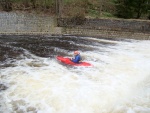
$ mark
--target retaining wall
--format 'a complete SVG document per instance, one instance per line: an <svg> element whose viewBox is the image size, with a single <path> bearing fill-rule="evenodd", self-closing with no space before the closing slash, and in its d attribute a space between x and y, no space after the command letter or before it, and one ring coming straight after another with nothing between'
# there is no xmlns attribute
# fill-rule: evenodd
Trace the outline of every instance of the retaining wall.
<svg viewBox="0 0 150 113"><path fill-rule="evenodd" d="M145 40L150 40L150 33L133 32L123 31L117 31L109 30L93 29L87 29L71 28L66 28L63 33L64 34L69 34L83 36L89 36L96 37L111 38L121 38L130 39Z"/></svg>
<svg viewBox="0 0 150 113"><path fill-rule="evenodd" d="M133 20L117 19L88 19L82 20L82 21L81 25L77 25L77 21L79 20L64 18L59 18L58 21L58 26L63 27L73 27L89 29L94 29L98 30L96 29L111 30L123 31L138 32L143 32L145 33L150 32L150 21L146 20L148 21L141 20L137 21L138 20Z"/></svg>
<svg viewBox="0 0 150 113"><path fill-rule="evenodd" d="M57 33L55 29L56 23L55 19L56 18L42 15L31 14L23 13L18 13L14 12L8 13L4 12L0 12L0 33L7 34L14 33L18 34L17 33L23 34L21 33L27 33L31 34L30 33L34 34L35 32L35 34L42 33L48 33L53 34Z"/></svg>
<svg viewBox="0 0 150 113"><path fill-rule="evenodd" d="M135 20L113 19L85 19L81 25L78 25L76 22L76 20L70 19L69 19L62 18L58 19L58 26L66 28L65 29L63 33L66 34L80 35L87 36L105 37L110 38L122 38L143 39L150 39L150 21L138 20L140 21Z"/></svg>
<svg viewBox="0 0 150 113"><path fill-rule="evenodd" d="M0 34L57 34L55 35L62 34L80 35L85 36L93 36L107 38L123 38L142 39L150 39L150 21L146 21L126 20L120 20L100 19L88 19L84 20L82 25L77 25L76 21L74 20L64 19L60 19L56 20L56 18L42 15L31 14L25 13L19 13L13 12L9 13L5 12L0 12ZM59 27L56 26L58 25Z"/></svg>

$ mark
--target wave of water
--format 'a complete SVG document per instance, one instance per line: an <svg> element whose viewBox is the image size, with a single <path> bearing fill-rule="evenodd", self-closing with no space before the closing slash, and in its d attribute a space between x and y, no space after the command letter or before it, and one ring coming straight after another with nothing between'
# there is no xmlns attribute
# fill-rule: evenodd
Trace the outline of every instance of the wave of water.
<svg viewBox="0 0 150 113"><path fill-rule="evenodd" d="M59 37L45 36L0 36L1 52L1 66L0 75L1 79L0 83L5 85L9 88L0 92L0 112L5 113L17 112L22 113L30 112L31 113L149 113L150 111L150 49L150 41L124 40L110 40L97 38L87 37L63 36ZM81 54L85 61L92 63L95 66L91 68L79 67L74 67L66 66L58 62L55 58L56 55L71 56L76 49L80 50Z"/></svg>

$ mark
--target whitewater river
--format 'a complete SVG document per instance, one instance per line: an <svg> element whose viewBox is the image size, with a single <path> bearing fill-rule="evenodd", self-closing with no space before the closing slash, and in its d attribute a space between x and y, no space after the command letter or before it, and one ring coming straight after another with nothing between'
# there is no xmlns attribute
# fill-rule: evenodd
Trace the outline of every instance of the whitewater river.
<svg viewBox="0 0 150 113"><path fill-rule="evenodd" d="M135 40L122 40L104 39L88 37L62 36L51 36L47 35L43 36L24 36L0 35L0 84L5 88L0 91L0 113L150 113L150 41L146 40L141 41ZM91 63L94 67L74 67L63 65L54 58L58 55L72 57L74 50L79 50L82 56L84 61Z"/></svg>

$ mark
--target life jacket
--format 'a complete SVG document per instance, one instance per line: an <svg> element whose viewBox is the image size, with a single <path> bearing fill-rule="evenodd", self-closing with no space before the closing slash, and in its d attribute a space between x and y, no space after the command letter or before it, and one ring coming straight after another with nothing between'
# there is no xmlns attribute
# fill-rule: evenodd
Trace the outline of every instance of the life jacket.
<svg viewBox="0 0 150 113"><path fill-rule="evenodd" d="M80 55L81 54L76 55L75 57L72 61L72 62L77 63L79 63L82 59Z"/></svg>

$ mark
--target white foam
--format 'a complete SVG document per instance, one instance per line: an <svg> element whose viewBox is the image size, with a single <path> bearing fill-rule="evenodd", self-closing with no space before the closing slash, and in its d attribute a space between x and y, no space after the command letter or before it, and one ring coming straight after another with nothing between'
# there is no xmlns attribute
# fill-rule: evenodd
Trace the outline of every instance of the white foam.
<svg viewBox="0 0 150 113"><path fill-rule="evenodd" d="M105 47L97 47L100 51L102 48L104 52L95 51L85 52L87 53L81 52L81 54L85 59L87 61L93 64L95 66L92 68L86 68L82 67L78 68L72 68L64 66L54 59L36 57L28 52L32 57L16 61L17 66L13 67L9 67L1 70L1 75L5 75L1 80L6 83L9 87L6 91L1 92L2 100L3 103L1 112L9 113L15 111L23 110L21 111L26 112L30 109L39 113L138 113L149 113L150 111L150 57L150 41L141 41L123 42L111 41L117 45L109 48ZM93 40L104 41L106 40L102 40L95 39ZM65 50L60 50L66 52Z"/></svg>

